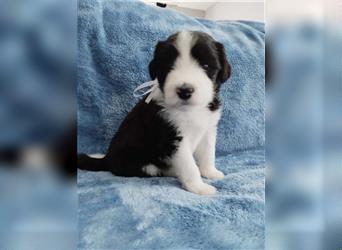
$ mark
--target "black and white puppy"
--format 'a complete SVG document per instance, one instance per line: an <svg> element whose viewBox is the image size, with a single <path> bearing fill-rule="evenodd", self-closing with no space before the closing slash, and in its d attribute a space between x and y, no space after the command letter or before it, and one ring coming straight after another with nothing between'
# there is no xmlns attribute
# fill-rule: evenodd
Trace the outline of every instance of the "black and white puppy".
<svg viewBox="0 0 342 250"><path fill-rule="evenodd" d="M93 171L111 171L114 175L125 176L174 176L178 178L185 189L193 193L205 195L215 193L216 189L202 181L201 176L211 179L220 179L224 177L223 173L215 168L215 147L217 126L221 113L219 94L220 87L230 76L230 66L227 60L223 45L205 33L196 31L182 31L170 36L167 40L158 42L154 53L154 57L149 66L150 78L158 80L158 88L154 91L151 102L146 103L144 98L131 110L122 123L112 140L107 153L104 158L96 159L83 154L78 157L78 168Z"/></svg>

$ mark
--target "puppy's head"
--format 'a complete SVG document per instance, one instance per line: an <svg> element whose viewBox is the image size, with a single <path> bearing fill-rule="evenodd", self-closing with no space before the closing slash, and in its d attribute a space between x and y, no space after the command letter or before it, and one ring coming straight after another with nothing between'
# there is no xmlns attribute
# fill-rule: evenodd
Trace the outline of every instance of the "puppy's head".
<svg viewBox="0 0 342 250"><path fill-rule="evenodd" d="M230 76L231 69L226 57L223 45L205 33L196 31L183 31L170 36L167 40L158 42L154 53L154 57L149 66L150 75L152 79L158 78L160 91L162 91L165 105L172 107L195 106L208 106L217 99L221 84L225 82Z"/></svg>

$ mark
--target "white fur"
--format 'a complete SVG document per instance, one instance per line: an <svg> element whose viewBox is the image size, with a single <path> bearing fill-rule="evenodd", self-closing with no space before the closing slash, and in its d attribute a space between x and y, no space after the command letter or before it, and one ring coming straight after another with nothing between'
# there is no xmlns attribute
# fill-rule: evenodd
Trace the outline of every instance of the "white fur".
<svg viewBox="0 0 342 250"><path fill-rule="evenodd" d="M142 168L143 172L144 172L149 175L152 176L160 176L161 174L161 170L155 166L151 164L147 165Z"/></svg>
<svg viewBox="0 0 342 250"><path fill-rule="evenodd" d="M220 179L224 177L223 173L219 171L215 168L215 150L216 128L220 115L220 111L211 112L208 108L196 107L187 107L183 110L170 108L166 108L162 115L174 124L175 124L180 131L183 138L176 153L171 160L172 171L180 180L183 185L188 191L200 194L215 194L215 188L203 182L201 176L213 179ZM195 156L198 164L196 165Z"/></svg>
<svg viewBox="0 0 342 250"><path fill-rule="evenodd" d="M183 105L184 101L179 98L176 92L176 89L181 86L185 83L190 85L194 88L194 92L191 97L187 102L187 105L193 105L205 107L212 100L213 92L213 85L211 80L197 62L197 61L192 58L191 53L191 49L194 42L190 32L180 32L177 38L176 47L179 53L174 65L173 69L169 72L165 80L164 91L164 101L167 106L179 107Z"/></svg>
<svg viewBox="0 0 342 250"><path fill-rule="evenodd" d="M104 158L106 156L103 154L98 153L96 154L89 155L90 157L98 159Z"/></svg>
<svg viewBox="0 0 342 250"><path fill-rule="evenodd" d="M198 145L194 154L196 160L199 166L200 170L202 176L211 179L222 179L225 175L220 171L215 168L215 156L216 134L216 126L210 125ZM215 118L211 121L215 122Z"/></svg>
<svg viewBox="0 0 342 250"><path fill-rule="evenodd" d="M217 124L220 118L221 110L214 111L210 111L207 106L209 102L213 99L213 84L204 71L192 57L190 53L193 42L190 32L183 32L178 36L176 45L180 54L176 60L174 67L167 76L164 87L164 94L158 89L153 99L165 108L161 115L177 127L180 131L183 138L176 153L170 160L172 168L166 172L163 172L164 175L170 175L178 177L185 189L196 194L207 195L216 193L216 188L203 182L201 176L213 179L220 179L224 177L223 173L215 168L215 148ZM186 105L176 94L176 88L182 85L184 83L188 83L196 89Z"/></svg>

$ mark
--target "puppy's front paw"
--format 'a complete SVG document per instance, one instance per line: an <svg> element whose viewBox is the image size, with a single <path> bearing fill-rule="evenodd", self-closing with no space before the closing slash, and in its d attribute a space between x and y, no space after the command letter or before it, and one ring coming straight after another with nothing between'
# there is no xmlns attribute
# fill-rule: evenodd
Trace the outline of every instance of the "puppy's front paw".
<svg viewBox="0 0 342 250"><path fill-rule="evenodd" d="M203 170L202 169L201 174L204 178L205 177L209 179L217 179L215 180L223 179L224 177L224 176L223 172L220 171L215 168L209 168L211 169Z"/></svg>
<svg viewBox="0 0 342 250"><path fill-rule="evenodd" d="M189 191L196 194L203 195L212 195L216 193L216 188L210 185L203 182L196 182L198 183L194 183L186 185L185 188Z"/></svg>

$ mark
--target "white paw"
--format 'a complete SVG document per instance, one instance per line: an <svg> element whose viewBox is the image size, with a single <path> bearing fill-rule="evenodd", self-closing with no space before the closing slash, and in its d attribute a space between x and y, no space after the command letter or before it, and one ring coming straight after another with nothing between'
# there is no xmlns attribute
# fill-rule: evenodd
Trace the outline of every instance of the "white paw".
<svg viewBox="0 0 342 250"><path fill-rule="evenodd" d="M215 180L223 179L224 177L224 176L223 172L220 171L215 168L211 168L207 170L202 170L201 173L202 176L207 178L210 179L217 179Z"/></svg>
<svg viewBox="0 0 342 250"><path fill-rule="evenodd" d="M142 171L151 176L160 176L161 174L161 170L155 166L151 164L147 165L142 168Z"/></svg>
<svg viewBox="0 0 342 250"><path fill-rule="evenodd" d="M216 193L216 188L210 185L203 182L196 182L198 183L194 183L186 185L185 186L186 190L187 190L190 192L201 195L212 195Z"/></svg>

